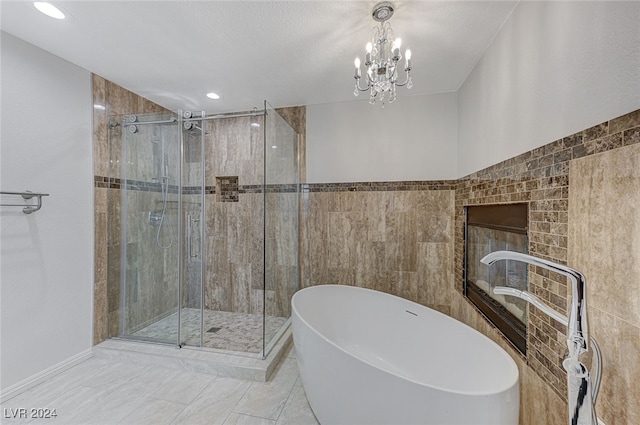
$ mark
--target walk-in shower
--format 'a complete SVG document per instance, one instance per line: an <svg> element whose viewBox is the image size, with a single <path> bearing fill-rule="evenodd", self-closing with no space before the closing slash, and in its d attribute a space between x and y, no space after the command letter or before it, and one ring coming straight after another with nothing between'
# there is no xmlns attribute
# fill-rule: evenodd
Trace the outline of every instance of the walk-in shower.
<svg viewBox="0 0 640 425"><path fill-rule="evenodd" d="M120 338L266 356L270 347L289 324L291 297L299 285L298 248L299 179L298 136L290 125L265 102L264 109L251 112L211 116L192 112L116 115L110 117L109 133L111 186L120 189L110 200L108 273L109 337Z"/></svg>

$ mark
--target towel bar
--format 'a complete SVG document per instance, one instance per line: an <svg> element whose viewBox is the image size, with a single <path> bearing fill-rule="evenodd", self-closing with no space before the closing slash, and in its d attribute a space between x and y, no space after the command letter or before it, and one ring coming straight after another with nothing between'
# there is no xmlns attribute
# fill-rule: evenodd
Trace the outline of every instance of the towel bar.
<svg viewBox="0 0 640 425"><path fill-rule="evenodd" d="M18 206L23 207L23 213L30 214L39 210L42 206L42 196L49 196L49 194L43 193L35 193L27 190L23 192L14 192L4 191L0 192L0 195L13 195L22 196L22 198L26 200L37 196L37 205L29 205L9 203L0 203L0 206Z"/></svg>

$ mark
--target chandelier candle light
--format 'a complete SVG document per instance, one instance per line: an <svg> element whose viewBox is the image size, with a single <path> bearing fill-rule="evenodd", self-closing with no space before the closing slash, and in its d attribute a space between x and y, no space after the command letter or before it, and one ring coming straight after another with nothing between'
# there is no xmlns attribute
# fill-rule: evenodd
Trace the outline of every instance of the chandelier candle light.
<svg viewBox="0 0 640 425"><path fill-rule="evenodd" d="M358 96L359 92L369 91L370 97L370 104L374 104L378 98L383 107L386 99L391 104L396 98L396 86L405 86L410 90L413 85L411 77L411 51L407 49L404 56L405 60L404 72L406 72L406 80L402 83L398 83L398 62L403 58L400 52L401 38L394 38L394 33L388 21L394 13L394 5L390 2L380 2L372 9L372 16L375 21L380 22L380 26L374 28L374 34L371 42L367 43L364 66L366 67L366 87L361 89L360 84L361 77L360 58L356 56L355 63L355 85L354 96Z"/></svg>

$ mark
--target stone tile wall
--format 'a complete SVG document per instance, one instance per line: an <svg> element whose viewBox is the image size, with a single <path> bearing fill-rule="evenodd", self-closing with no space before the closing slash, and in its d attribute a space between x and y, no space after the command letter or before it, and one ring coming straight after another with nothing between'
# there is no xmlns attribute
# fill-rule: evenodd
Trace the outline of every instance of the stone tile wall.
<svg viewBox="0 0 640 425"><path fill-rule="evenodd" d="M94 105L93 116L93 128L95 239L94 316L94 345L104 341L109 335L108 324L110 315L112 326L117 326L119 313L120 289L120 258L121 254L120 227L120 182L114 182L110 186L109 177L117 169L110 161L116 157L111 150L118 148L109 144L109 116L116 114L167 112L165 108L144 99L93 73L92 80Z"/></svg>
<svg viewBox="0 0 640 425"><path fill-rule="evenodd" d="M599 415L607 425L640 424L640 315L640 143L627 146L575 160L570 165L571 190L569 196L569 264L583 272L587 279L587 295L591 335L598 341L602 351L604 367L601 390L597 407Z"/></svg>
<svg viewBox="0 0 640 425"><path fill-rule="evenodd" d="M450 314L450 292L453 269L454 182L439 182L370 183L314 184L306 186L303 196L303 229L301 235L302 269L302 287L331 283L358 286L392 293Z"/></svg>

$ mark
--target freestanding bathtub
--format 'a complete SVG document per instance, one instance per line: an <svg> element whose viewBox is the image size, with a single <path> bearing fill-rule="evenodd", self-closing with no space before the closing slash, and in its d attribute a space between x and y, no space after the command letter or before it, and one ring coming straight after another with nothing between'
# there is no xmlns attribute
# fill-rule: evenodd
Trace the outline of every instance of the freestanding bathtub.
<svg viewBox="0 0 640 425"><path fill-rule="evenodd" d="M468 326L432 309L395 296L372 290L340 285L320 285L298 291L292 298L294 344L302 383L313 411L322 425L402 425L432 424L437 425L517 425L519 414L519 372L513 359L493 341Z"/></svg>

